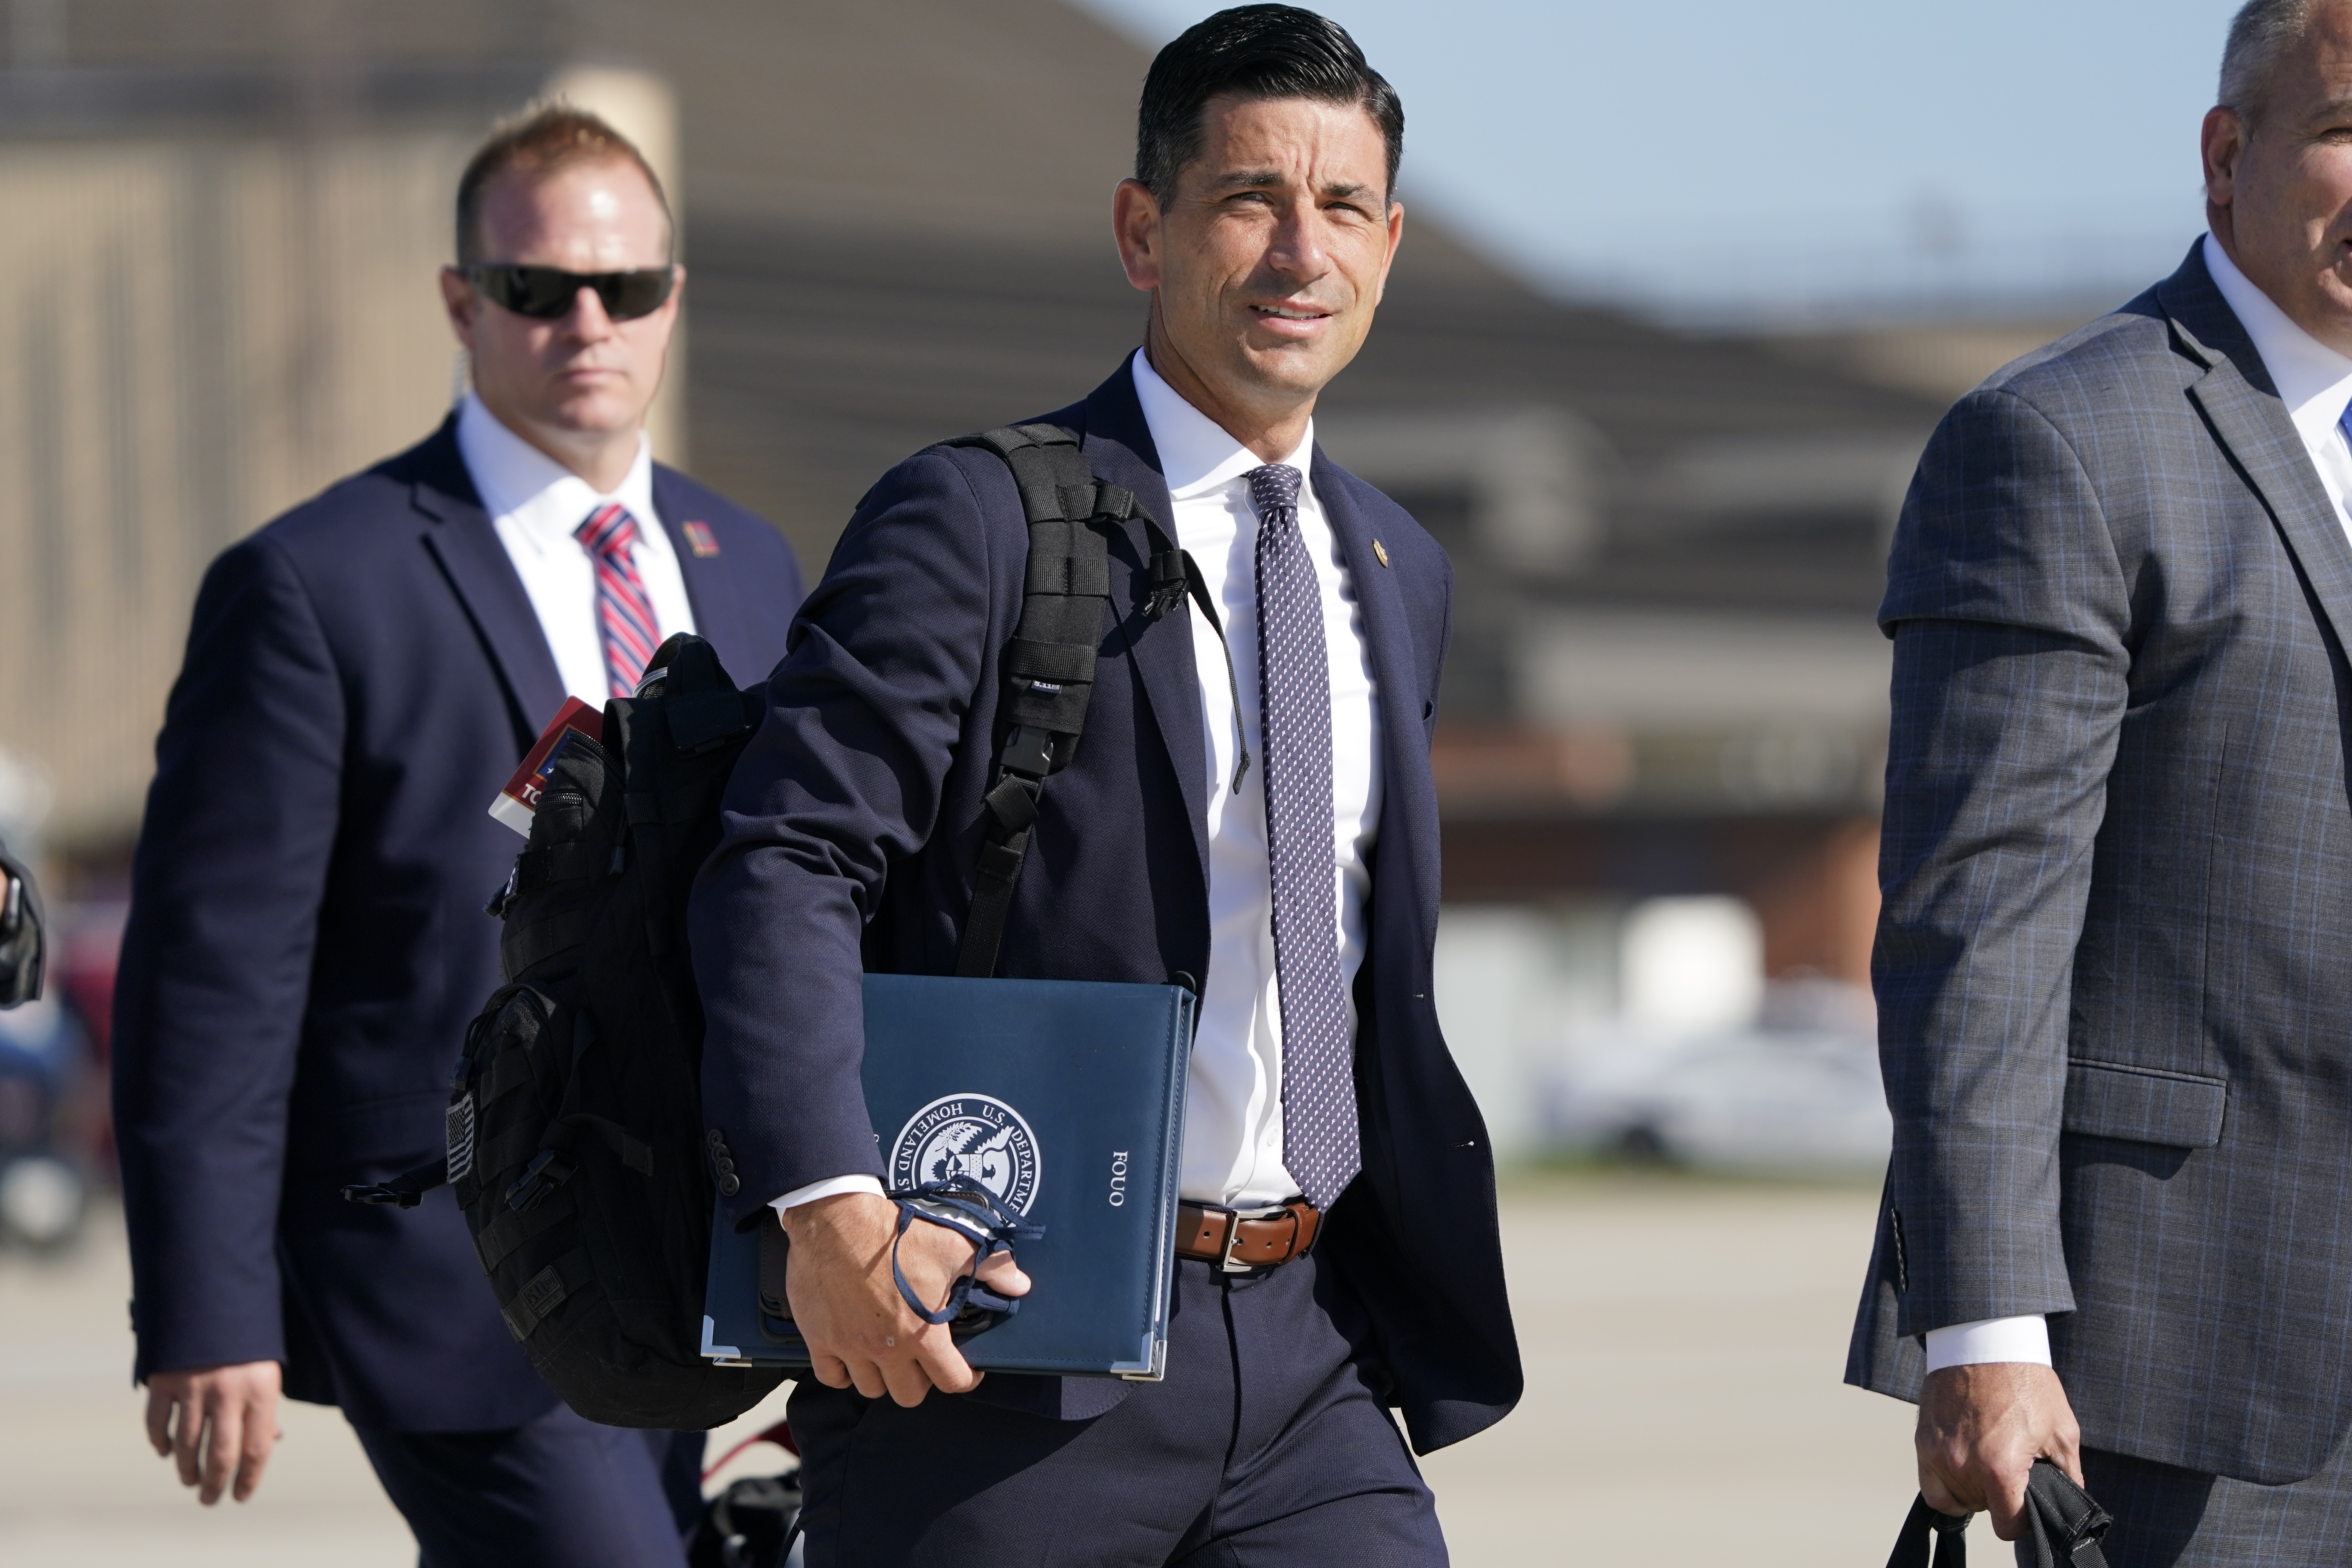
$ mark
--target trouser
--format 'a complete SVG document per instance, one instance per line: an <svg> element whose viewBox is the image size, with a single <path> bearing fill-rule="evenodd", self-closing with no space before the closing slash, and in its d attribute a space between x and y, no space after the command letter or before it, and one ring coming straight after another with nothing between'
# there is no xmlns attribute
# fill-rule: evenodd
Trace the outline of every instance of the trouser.
<svg viewBox="0 0 2352 1568"><path fill-rule="evenodd" d="M803 1381L793 1392L789 1415L803 1455L808 1568L872 1568L1000 1563L1074 1568L1181 1564L1183 1568L1444 1568L1447 1555L1431 1497L1397 1428L1317 1292L1337 1289L1312 1256L1254 1275L1222 1275L1206 1262L1179 1261L1165 1381L1138 1384L1108 1413L1087 1421L1060 1421L934 1392L914 1409Z"/></svg>
<svg viewBox="0 0 2352 1568"><path fill-rule="evenodd" d="M2267 1487L2089 1448L2083 1452L2086 1490L2116 1519L2104 1545L2111 1568L2343 1568L2352 1562L2352 1458L2341 1447L2320 1472L2300 1481Z"/></svg>
<svg viewBox="0 0 2352 1568"><path fill-rule="evenodd" d="M354 1426L378 1477L420 1543L420 1568L684 1568L683 1539L699 1512L702 1435L622 1429L592 1424L561 1405L520 1428L487 1432L415 1433Z"/></svg>

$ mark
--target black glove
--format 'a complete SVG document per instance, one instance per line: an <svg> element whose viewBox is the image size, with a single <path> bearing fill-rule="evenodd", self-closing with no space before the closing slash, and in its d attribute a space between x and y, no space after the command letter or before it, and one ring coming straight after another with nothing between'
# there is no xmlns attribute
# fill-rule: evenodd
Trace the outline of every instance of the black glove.
<svg viewBox="0 0 2352 1568"><path fill-rule="evenodd" d="M2014 1544L2019 1568L2107 1568L2100 1543L2113 1518L2049 1459L2037 1459L2029 1477L2025 1513L2028 1532ZM1888 1562L1888 1568L1929 1568L1930 1539L1935 1538L1934 1568L1966 1568L1965 1529L1969 1516L1950 1516L1930 1509L1923 1496L1916 1500Z"/></svg>
<svg viewBox="0 0 2352 1568"><path fill-rule="evenodd" d="M0 879L5 879L5 890L0 893L0 1009L39 998L44 969L43 920L37 895L27 871L0 844Z"/></svg>

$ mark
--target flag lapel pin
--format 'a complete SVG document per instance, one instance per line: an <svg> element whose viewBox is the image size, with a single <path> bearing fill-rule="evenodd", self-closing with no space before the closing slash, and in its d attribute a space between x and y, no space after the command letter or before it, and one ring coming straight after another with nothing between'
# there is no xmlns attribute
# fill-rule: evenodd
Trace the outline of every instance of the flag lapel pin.
<svg viewBox="0 0 2352 1568"><path fill-rule="evenodd" d="M681 528L692 552L698 558L716 557L719 552L719 547L713 532L707 523L698 521L689 521L682 523Z"/></svg>

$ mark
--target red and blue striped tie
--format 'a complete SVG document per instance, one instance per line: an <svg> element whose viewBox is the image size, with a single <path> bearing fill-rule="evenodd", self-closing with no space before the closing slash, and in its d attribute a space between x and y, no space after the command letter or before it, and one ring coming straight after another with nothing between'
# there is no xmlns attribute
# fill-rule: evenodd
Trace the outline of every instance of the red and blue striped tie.
<svg viewBox="0 0 2352 1568"><path fill-rule="evenodd" d="M598 508L575 531L575 537L591 554L595 568L597 616L603 654L612 697L632 697L659 643L657 624L648 595L630 552L637 537L638 524L625 507L616 502Z"/></svg>

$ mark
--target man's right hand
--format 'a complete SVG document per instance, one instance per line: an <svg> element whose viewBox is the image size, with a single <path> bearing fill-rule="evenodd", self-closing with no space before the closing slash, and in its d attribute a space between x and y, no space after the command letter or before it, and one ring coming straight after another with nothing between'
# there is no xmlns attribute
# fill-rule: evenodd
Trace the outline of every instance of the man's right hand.
<svg viewBox="0 0 2352 1568"><path fill-rule="evenodd" d="M282 1373L277 1361L154 1373L148 1377L147 1433L158 1456L175 1458L182 1485L198 1489L202 1504L215 1506L234 1479L234 1498L247 1501L258 1485L278 1432L278 1411Z"/></svg>
<svg viewBox="0 0 2352 1568"><path fill-rule="evenodd" d="M1997 1537L2013 1542L2021 1535L2028 1479L2036 1458L2050 1458L2078 1485L2082 1484L2079 1427L2056 1373L2048 1366L2025 1363L1993 1363L1946 1367L1928 1375L1923 1387L1916 1435L1920 1489L1928 1506L1947 1514L1990 1513Z"/></svg>
<svg viewBox="0 0 2352 1568"><path fill-rule="evenodd" d="M917 1406L933 1387L950 1394L968 1392L981 1382L953 1343L949 1324L928 1325L908 1310L892 1276L892 1247L898 1241L898 1263L915 1294L925 1302L943 1302L956 1279L971 1268L975 1245L946 1227L918 1221L898 1239L897 1205L870 1194L843 1194L786 1210L782 1222L792 1243L785 1282L795 1325L810 1349L814 1375L828 1387L855 1389L870 1399L887 1394L903 1406ZM1031 1284L1008 1254L999 1252L979 1269L980 1280L1007 1298L1026 1294Z"/></svg>

